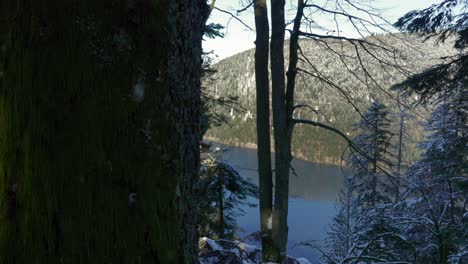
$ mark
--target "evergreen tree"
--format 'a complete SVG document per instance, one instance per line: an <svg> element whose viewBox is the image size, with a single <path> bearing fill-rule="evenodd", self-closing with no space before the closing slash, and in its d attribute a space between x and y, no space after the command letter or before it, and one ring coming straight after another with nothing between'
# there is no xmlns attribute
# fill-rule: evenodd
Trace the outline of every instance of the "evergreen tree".
<svg viewBox="0 0 468 264"><path fill-rule="evenodd" d="M394 204L379 204L372 208L368 207L363 207L360 205L359 196L356 195L356 184L353 177L349 175L340 193L340 198L337 205L339 210L338 215L334 218L327 235L327 250L322 251L322 257L325 262L330 264L343 263L381 263L386 262L407 263L414 259L414 254L405 237L400 234L398 222L394 221L392 215L394 212Z"/></svg>
<svg viewBox="0 0 468 264"><path fill-rule="evenodd" d="M415 93L420 96L420 101L427 103L441 94L456 94L461 85L466 89L468 82L468 48L468 11L467 13L468 0L442 0L441 2L422 10L415 10L408 13L399 19L395 24L395 26L405 31L419 33L427 36L427 38L435 37L439 41L443 42L453 36L455 39L454 46L459 52L453 56L444 59L445 62L412 76L403 82L394 87L403 90L408 94Z"/></svg>
<svg viewBox="0 0 468 264"><path fill-rule="evenodd" d="M258 197L258 193L257 186L248 180L244 178L233 168L221 159L222 150L218 147L211 151L206 151L202 153L202 164L200 177L207 182L204 192L204 198L200 205L201 212L200 231L201 235L213 238L224 239L226 238L231 239L238 238L234 235L238 229L235 218L246 213L237 207L241 205L256 206L248 202L249 199Z"/></svg>
<svg viewBox="0 0 468 264"><path fill-rule="evenodd" d="M416 249L419 263L466 263L468 259L468 251L466 245L467 229L467 152L467 104L468 56L466 49L468 42L468 29L466 25L468 17L466 0L444 0L423 10L409 12L399 20L395 25L409 32L429 33L429 37L437 37L439 41L444 41L451 36L455 36L455 46L460 52L443 63L412 77L395 87L403 90L420 95L420 101L424 103L433 103L437 105L425 129L429 134L427 140L419 146L423 153L420 160L406 172L406 183L408 191L406 201L401 202L399 211L403 213L402 219L401 232L407 236Z"/></svg>
<svg viewBox="0 0 468 264"><path fill-rule="evenodd" d="M367 158L356 152L352 149L349 158L349 162L356 178L356 190L361 206L368 207L373 207L379 203L385 203L390 201L391 196L390 192L396 187L392 185L392 179L385 172L393 167L393 147L391 144L391 139L394 134L391 131L391 122L388 108L379 102L374 102L368 109L361 120L355 126L355 131L359 134L355 137L354 142L359 149L367 154Z"/></svg>
<svg viewBox="0 0 468 264"><path fill-rule="evenodd" d="M201 42L206 5L205 1L85 0L56 1L0 0L0 42L1 46L0 113L0 263L195 263L197 259L197 246L194 187L197 180L199 161Z"/></svg>
<svg viewBox="0 0 468 264"><path fill-rule="evenodd" d="M457 37L455 47L460 49L460 53L450 59L448 63L442 64L410 78L399 86L410 93L414 92L421 96L421 101L426 103L435 98L437 105L426 127L428 139L420 145L422 152L421 159L408 169L401 181L402 185L400 198L393 204L387 202L385 194L377 199L373 194L375 185L371 182L363 191L355 191L360 216L365 215L367 222L356 225L356 234L353 238L354 244L345 256L333 262L338 263L349 261L353 263L397 262L414 263L466 263L468 259L468 251L465 240L468 236L467 211L467 155L466 151L468 127L467 116L468 93L466 87L467 73L466 39L466 20L468 16L463 11L466 6L466 0L447 0L421 11L414 11L406 15L398 21L397 25L412 32L439 33L439 40L443 41L453 34ZM384 162L377 166L378 159L374 159L377 141L375 136L369 138L366 134L372 134L372 126L366 126L367 122L363 126L365 133L356 138L357 145L370 155L370 159L363 159L351 154L351 164L356 175L360 178L374 172L376 167L389 167L391 162ZM455 11L461 3L462 13L454 16ZM390 178L380 183L392 182ZM387 153L382 157L391 157ZM334 241L333 245L341 245ZM361 183L357 182L358 190ZM364 190L371 189L370 193Z"/></svg>
<svg viewBox="0 0 468 264"><path fill-rule="evenodd" d="M323 254L328 263L365 263L406 261L409 254L400 254L408 250L406 239L399 234L399 228L392 220L391 216L394 210L394 205L391 201L397 190L392 184L392 177L388 173L393 166L392 157L393 159L391 140L393 134L390 130L391 126L391 121L389 117L389 111L382 103L374 102L363 116L362 120L356 124L357 135L354 141L357 148L364 153L357 153L351 151L349 159L353 173L347 180L341 192L338 203L339 213L335 218L328 234L328 241L329 251Z"/></svg>
<svg viewBox="0 0 468 264"><path fill-rule="evenodd" d="M466 149L468 141L468 125L467 121L468 117L468 89L460 89L453 97L443 96L438 100L439 104L433 112L425 130L429 133L428 140L422 143L421 147L424 151L422 155L421 162L430 164L432 173L435 177L447 180L467 173L468 169L466 165L467 160Z"/></svg>
<svg viewBox="0 0 468 264"><path fill-rule="evenodd" d="M401 261L415 263L465 263L468 259L468 250L466 246L467 228L467 188L468 182L466 165L467 161L466 148L468 141L468 126L466 121L468 110L467 98L468 92L462 89L456 96L444 97L439 100L439 104L434 110L426 127L428 134L427 140L419 144L423 152L419 161L407 170L402 180L402 193L401 200L396 203L380 202L372 207L363 205L364 196L360 196L358 191L354 192L355 198L353 202L344 202L340 199L340 212L334 223L334 228L330 235L332 250L326 255L328 259L333 259L332 263L339 263L346 260L361 261L368 263L375 261ZM343 212L358 210L348 222L355 223L349 232L344 232ZM347 252L340 250L340 254L336 254L336 249L343 249L346 244L339 240L344 238L348 241L353 241ZM343 234L351 234L351 240ZM351 203L355 208L347 208Z"/></svg>
<svg viewBox="0 0 468 264"><path fill-rule="evenodd" d="M216 95L214 89L208 89L213 83L213 75L217 71L212 67L213 63L213 51L203 51L202 56L203 61L202 68L202 83L204 84L201 88L202 113L201 120L201 138L205 134L208 129L226 124L229 124L229 118L227 114L230 110L238 112L242 112L243 110L238 103L238 97L229 95L222 96ZM220 38L224 37L224 33L222 31L224 28L221 24L211 23L205 26L204 36L207 38Z"/></svg>
<svg viewBox="0 0 468 264"><path fill-rule="evenodd" d="M467 121L468 113L468 90L462 90L454 96L441 98L440 103L433 112L426 128L429 134L427 140L420 145L423 150L422 158L407 172L407 177L410 181L409 187L412 191L409 200L405 207L406 218L415 220L402 232L409 234L418 251L421 262L453 263L462 263L468 259L468 252L466 247L467 227L467 211L468 193L466 187L468 183L466 146L468 145L468 125Z"/></svg>
<svg viewBox="0 0 468 264"><path fill-rule="evenodd" d="M364 219L358 217L358 205L356 204L356 200L354 196L355 190L354 177L347 176L345 182L340 192L337 204L338 214L335 216L328 232L326 241L328 252L324 258L327 263L336 263L348 256L352 250L356 236L356 224Z"/></svg>

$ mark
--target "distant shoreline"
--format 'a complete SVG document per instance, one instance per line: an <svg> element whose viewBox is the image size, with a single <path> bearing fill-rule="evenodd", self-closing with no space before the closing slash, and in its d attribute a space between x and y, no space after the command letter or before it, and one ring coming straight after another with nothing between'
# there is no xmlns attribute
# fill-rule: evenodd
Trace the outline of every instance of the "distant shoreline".
<svg viewBox="0 0 468 264"><path fill-rule="evenodd" d="M203 139L205 141L209 141L221 144L227 145L232 147L236 147L245 148L253 150L257 150L257 144L251 142L243 143L236 141L238 142L226 142L216 137L210 136L204 136ZM316 161L310 160L303 156L297 156L293 154L293 159L300 160L317 164L318 164L340 166L344 165L342 163L338 162L332 162L322 161L318 162ZM274 149L271 149L271 153L274 153Z"/></svg>
<svg viewBox="0 0 468 264"><path fill-rule="evenodd" d="M245 143L235 142L226 142L222 140L219 138L211 136L205 136L204 135L203 140L210 141L227 145L235 147L239 147L246 148L250 149L257 150L257 144L255 143L249 142Z"/></svg>

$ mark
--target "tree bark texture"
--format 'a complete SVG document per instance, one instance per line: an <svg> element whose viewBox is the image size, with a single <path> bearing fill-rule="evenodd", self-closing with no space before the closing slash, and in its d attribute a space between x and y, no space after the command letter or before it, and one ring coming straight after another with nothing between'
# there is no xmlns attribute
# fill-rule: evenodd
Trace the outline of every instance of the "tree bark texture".
<svg viewBox="0 0 468 264"><path fill-rule="evenodd" d="M8 25L0 29L2 68L0 78L0 206L0 263L195 263L197 256L197 239L195 227L193 196L199 161L199 142L201 43L206 1L132 0L125 1L57 0L10 0L0 2L0 20Z"/></svg>
<svg viewBox="0 0 468 264"><path fill-rule="evenodd" d="M285 95L284 45L285 25L285 17L284 12L285 0L272 0L271 5L272 33L271 37L270 50L272 85L272 104L274 133L275 151L275 192L273 220L273 240L278 262L283 262L286 256L286 248L288 232L287 220L288 210L289 174L290 154L288 144L287 121Z"/></svg>
<svg viewBox="0 0 468 264"><path fill-rule="evenodd" d="M289 50L289 61L287 75L287 83L285 99L286 102L287 134L289 153L291 153L292 136L294 127L293 117L294 109L294 99L297 70L298 59L299 41L300 28L302 19L303 18L304 2L303 0L298 0L297 3L298 3L296 15L294 20L293 29L290 39Z"/></svg>
<svg viewBox="0 0 468 264"><path fill-rule="evenodd" d="M271 160L270 123L270 109L269 104L270 100L268 63L269 59L269 32L268 13L266 0L255 0L254 5L256 32L255 68L256 84L257 121L257 134L259 182L260 220L262 236L262 249L264 261L274 261L273 256L273 246L271 230L268 226L269 219L271 219L273 210L273 190Z"/></svg>
<svg viewBox="0 0 468 264"><path fill-rule="evenodd" d="M223 180L223 176L218 169L217 184L217 193L218 197L217 201L219 225L218 228L218 238L223 240L224 236L224 195L223 190L224 192Z"/></svg>

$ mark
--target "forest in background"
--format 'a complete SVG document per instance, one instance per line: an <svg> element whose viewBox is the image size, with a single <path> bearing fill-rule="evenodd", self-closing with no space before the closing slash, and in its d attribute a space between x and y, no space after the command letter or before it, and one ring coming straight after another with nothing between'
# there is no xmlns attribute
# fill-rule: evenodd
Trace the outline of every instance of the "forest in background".
<svg viewBox="0 0 468 264"><path fill-rule="evenodd" d="M248 50L225 59L211 66L215 72L202 82L206 92L215 98L236 97L238 104L212 108L213 110L228 117L227 122L221 126L212 126L205 135L222 142L240 146L254 146L256 141L255 108L255 97L254 50ZM328 80L341 87L357 108L366 109L372 102L377 100L391 105L392 117L398 123L401 109L416 101L416 97L404 98L404 106L399 106L395 103L398 93L390 91L390 87L406 79L405 74L393 67L387 67L383 69L372 60L369 55L363 57L364 63L370 63L369 72L377 83L394 97L376 89L370 89L365 85L363 73L359 71L359 66L352 57L346 59L352 73L341 60L340 54L353 55L353 45L335 40L326 40L322 43L313 40L301 39L300 43L302 51L322 74L322 78ZM359 121L360 116L346 100L342 93L322 80L306 75L300 75L297 82L296 99L298 104L310 105L317 113L306 108L296 111L296 117L310 119L335 126L351 137L356 134L352 126ZM440 59L457 53L453 45L455 38L450 39L443 43L437 43L436 38L424 41L424 37L416 34L399 34L376 35L368 38L375 43L382 42L398 51L399 65L407 72L418 73L444 60ZM322 129L303 126L299 126L294 129L293 146L294 157L319 163L342 164L342 155L346 148L346 142L340 137ZM405 114L412 118L405 119L405 143L404 160L409 163L418 156L417 142L423 139L424 134L421 123L429 117L431 105L414 107ZM312 68L305 62L299 62L299 66L309 70ZM284 47L287 57L289 45L287 40ZM340 53L330 51L327 47L332 47Z"/></svg>

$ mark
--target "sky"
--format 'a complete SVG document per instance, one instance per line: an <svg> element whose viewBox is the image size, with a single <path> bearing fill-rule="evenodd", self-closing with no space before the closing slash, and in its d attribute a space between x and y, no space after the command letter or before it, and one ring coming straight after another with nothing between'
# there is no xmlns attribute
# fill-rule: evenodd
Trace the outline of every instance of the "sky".
<svg viewBox="0 0 468 264"><path fill-rule="evenodd" d="M225 38L206 39L203 44L204 51L213 51L215 56L213 61L218 61L248 49L254 48L255 32L249 29L233 18L229 15L214 9L207 23L218 23L225 26L224 32ZM358 2L364 5L370 5L378 10L379 13L388 21L392 23L411 10L423 9L433 4L441 2L440 0L354 0L354 2ZM236 10L242 8L249 0L217 0L215 6L236 14ZM239 15L239 19L252 28L254 28L253 6L247 10ZM340 29L341 35L351 37L360 37L348 22L343 21L342 25L340 25ZM329 19L329 15L325 17L319 14L314 14L313 18L323 25L330 26L330 28L335 28L334 21ZM292 17L294 14L292 3L297 2L294 0L286 0L286 9L287 17ZM336 0L316 0L311 2L319 4L319 3L327 2L326 6L330 7L330 3L335 3ZM349 9L350 13L357 16L364 16ZM318 33L327 34L324 30ZM377 28L374 32L378 33ZM344 0L337 0L342 2Z"/></svg>

